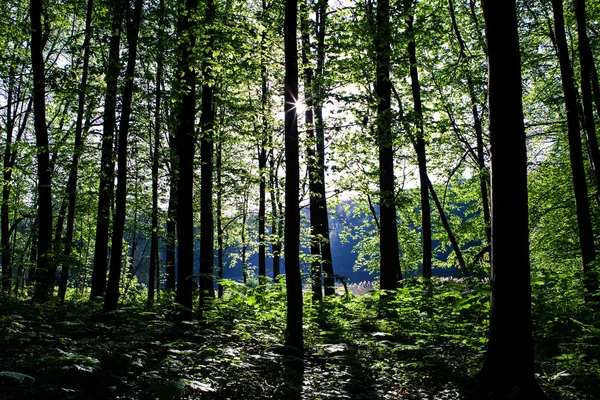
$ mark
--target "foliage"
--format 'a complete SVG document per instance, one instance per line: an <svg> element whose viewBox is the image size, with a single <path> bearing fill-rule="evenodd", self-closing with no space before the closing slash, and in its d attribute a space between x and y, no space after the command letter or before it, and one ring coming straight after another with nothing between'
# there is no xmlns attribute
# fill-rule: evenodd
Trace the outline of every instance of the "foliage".
<svg viewBox="0 0 600 400"><path fill-rule="evenodd" d="M100 315L100 304L87 302L71 290L65 303L34 304L29 301L3 297L0 301L2 342L0 357L0 398L91 399L100 396L105 399L215 399L238 398L250 399L303 397L313 399L424 399L482 399L472 376L480 369L486 344L489 308L489 283L481 280L441 278L428 282L410 278L396 292L384 292L374 289L361 295L338 295L313 306L308 293L305 297L305 319L306 353L303 361L288 357L280 344L285 324L285 284L279 283L251 288L234 281L223 280L226 296L222 299L215 299L204 320L177 325L172 322L178 312L169 293L162 293L154 309L145 308L145 294L126 301L120 311ZM561 281L534 282L534 325L540 382L551 398L592 399L600 382L599 343L600 317L580 300L557 296L551 288L562 285Z"/></svg>

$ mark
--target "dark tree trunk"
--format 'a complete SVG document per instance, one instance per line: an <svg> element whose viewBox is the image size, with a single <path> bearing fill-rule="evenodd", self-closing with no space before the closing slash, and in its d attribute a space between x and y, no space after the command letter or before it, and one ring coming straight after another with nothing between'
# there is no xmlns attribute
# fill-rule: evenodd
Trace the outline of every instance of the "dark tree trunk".
<svg viewBox="0 0 600 400"><path fill-rule="evenodd" d="M45 39L43 35L42 24L43 5L41 0L30 0L31 38L31 57L33 73L33 95L34 125L36 140L38 171L38 183L37 187L38 197L38 231L36 280L34 298L43 301L48 300L53 294L56 271L56 265L51 254L52 248L52 211L51 178L48 131L46 121L45 86L44 58L43 53Z"/></svg>
<svg viewBox="0 0 600 400"><path fill-rule="evenodd" d="M125 225L126 213L127 181L127 146L134 86L134 79L137 51L137 47L142 10L143 0L135 0L135 3L132 20L127 22L128 59L125 80L125 86L123 95L121 119L118 141L118 179L116 191L115 212L112 241L112 254L106 296L103 309L105 313L116 310L118 305L120 280L122 264L123 237Z"/></svg>
<svg viewBox="0 0 600 400"><path fill-rule="evenodd" d="M161 128L161 103L162 99L161 86L163 70L163 46L164 10L164 0L160 0L159 7L159 19L157 35L158 41L158 48L156 64L156 87L154 117L154 137L153 150L151 155L152 161L152 189L151 244L149 274L149 287L147 303L150 307L154 302L154 281L157 281L156 289L159 289L160 278L158 258L159 246L158 233L159 229L158 222L158 189L159 167L160 136Z"/></svg>
<svg viewBox="0 0 600 400"><path fill-rule="evenodd" d="M195 17L197 6L197 0L182 0L179 18L179 30L180 35L179 54L180 58L178 75L181 80L179 87L181 95L178 113L178 130L175 138L178 158L177 200L178 272L176 302L182 305L186 310L180 314L181 319L191 319L193 299L193 244L194 240L193 213L193 186L195 142L196 83L196 73L194 67L194 49L196 45L195 26Z"/></svg>
<svg viewBox="0 0 600 400"><path fill-rule="evenodd" d="M203 307L205 303L205 297L214 297L213 273L214 251L213 182L213 154L214 120L213 99L214 95L213 88L212 66L213 62L215 5L213 0L206 0L206 9L205 26L209 29L205 52L205 58L203 62L204 82L202 87L201 144L201 180L200 213L201 246L200 251L200 306Z"/></svg>
<svg viewBox="0 0 600 400"><path fill-rule="evenodd" d="M178 182L178 160L175 135L169 134L170 158L170 177L169 200L167 213L166 234L165 264L166 272L166 290L170 290L175 291L176 285L175 264L176 234L177 204L178 192L177 194Z"/></svg>
<svg viewBox="0 0 600 400"><path fill-rule="evenodd" d="M301 0L300 7L300 25L302 48L301 50L302 58L304 81L306 138L306 153L308 172L310 226L311 278L312 282L313 301L321 301L323 296L322 285L321 254L320 241L318 236L317 217L318 213L317 182L319 178L316 156L316 141L314 129L313 98L313 75L312 60L310 54L309 13L307 0Z"/></svg>
<svg viewBox="0 0 600 400"><path fill-rule="evenodd" d="M94 5L93 0L88 0L86 16L85 36L83 46L84 53L83 58L83 66L82 75L79 92L78 105L75 133L75 141L73 155L70 172L67 184L66 193L68 197L67 224L66 228L64 254L65 262L63 262L61 272L61 279L59 287L59 297L64 301L68 282L69 266L72 250L75 216L75 209L77 194L77 188L79 164L79 158L83 149L83 123L85 104L85 99L89 69L90 47L92 14Z"/></svg>
<svg viewBox="0 0 600 400"><path fill-rule="evenodd" d="M303 354L302 312L303 308L302 289L302 281L299 258L299 243L300 223L299 200L299 145L296 103L298 99L298 71L296 30L297 32L297 0L285 0L284 34L285 64L284 104L286 178L285 183L285 231L284 240L287 296L287 311L285 344L299 354Z"/></svg>
<svg viewBox="0 0 600 400"><path fill-rule="evenodd" d="M216 206L217 238L217 251L218 273L219 281L223 279L224 258L223 247L223 237L222 214L222 161L222 141L217 142L216 168L217 180L217 202ZM222 298L224 290L223 286L220 282L218 285L218 298Z"/></svg>
<svg viewBox="0 0 600 400"><path fill-rule="evenodd" d="M267 157L268 153L267 150L269 130L269 125L267 112L268 98L268 82L267 63L266 56L268 51L266 41L267 30L265 28L261 34L261 110L262 124L260 134L258 152L259 176L259 192L258 231L258 268L259 282L261 285L266 283L266 239L265 235L266 227L266 203ZM266 0L262 0L262 6L263 18L267 11L267 7Z"/></svg>
<svg viewBox="0 0 600 400"><path fill-rule="evenodd" d="M320 239L321 257L325 295L327 296L335 294L335 281L331 248L325 180L325 125L323 117L323 103L325 95L324 85L325 57L325 34L327 11L328 4L327 0L318 0L317 23L317 64L313 91L316 135L316 159L318 175L315 187L316 196L318 200L317 205L316 225L318 234Z"/></svg>
<svg viewBox="0 0 600 400"><path fill-rule="evenodd" d="M488 187L489 179L489 174L486 167L485 160L482 123L479 113L477 96L475 91L475 87L469 66L466 46L463 39L455 16L453 0L448 0L453 29L458 41L460 49L459 57L466 65L466 70L467 86L471 103L476 139L477 161L479 169L479 178L482 203L482 208L484 220L486 241L488 246L491 244L491 224Z"/></svg>
<svg viewBox="0 0 600 400"><path fill-rule="evenodd" d="M377 24L377 31L375 36L376 78L375 86L378 104L377 111L377 138L379 149L380 208L380 289L396 289L402 276L398 276L399 266L399 252L396 217L394 171L394 163L393 136L391 128L392 115L391 110L391 95L390 66L391 40L389 0L378 0L376 20Z"/></svg>
<svg viewBox="0 0 600 400"><path fill-rule="evenodd" d="M568 133L569 151L575 197L580 247L584 274L584 285L586 292L586 299L598 291L598 276L593 270L592 266L595 260L594 237L590 215L590 210L581 141L578 113L577 95L565 32L563 6L562 0L552 0L552 4L554 16L555 34L561 73L563 91L565 99Z"/></svg>
<svg viewBox="0 0 600 400"><path fill-rule="evenodd" d="M279 188L277 182L277 164L274 158L273 151L269 162L270 178L270 192L271 212L272 216L271 221L271 228L273 240L272 242L273 264L273 276L275 282L280 274L281 239L283 231L283 223L281 218L283 214L281 211L281 204L278 198ZM270 143L272 146L272 137Z"/></svg>
<svg viewBox="0 0 600 400"><path fill-rule="evenodd" d="M421 90L417 65L415 35L413 25L413 14L414 10L409 9L407 18L408 32L409 37L408 52L410 65L411 85L414 104L415 120L414 119L416 136L415 141L419 171L422 226L422 273L424 278L429 279L432 275L432 245L431 214L428 189L428 178L424 134L423 117L421 95Z"/></svg>
<svg viewBox="0 0 600 400"><path fill-rule="evenodd" d="M526 135L523 122L521 77L516 5L514 0L506 1L484 0L483 4L488 50L489 76L489 105L491 157L492 243L492 258L491 281L492 285L490 329L488 346L483 374L486 385L491 391L504 392L517 388L527 393L527 398L536 398L532 332L528 221L527 166Z"/></svg>
<svg viewBox="0 0 600 400"><path fill-rule="evenodd" d="M105 294L108 257L109 227L111 212L111 201L114 190L113 184L114 166L113 156L114 152L114 137L116 122L117 88L120 65L120 46L122 22L126 3L125 0L114 0L113 9L113 14L106 81L106 93L103 126L102 147L97 218L95 240L95 247L92 276L91 299Z"/></svg>
<svg viewBox="0 0 600 400"><path fill-rule="evenodd" d="M586 136L589 156L596 188L596 195L600 203L600 151L596 134L596 129L593 111L593 100L591 84L592 69L595 69L591 51L589 47L589 42L587 34L586 13L586 5L585 0L575 0L575 13L577 22L578 44L578 49L580 64L581 95L583 110L583 125Z"/></svg>

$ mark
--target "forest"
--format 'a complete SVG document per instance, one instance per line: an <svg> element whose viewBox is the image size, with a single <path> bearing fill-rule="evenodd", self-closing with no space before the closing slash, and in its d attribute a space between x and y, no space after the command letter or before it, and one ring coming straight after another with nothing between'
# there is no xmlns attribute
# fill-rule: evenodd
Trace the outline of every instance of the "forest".
<svg viewBox="0 0 600 400"><path fill-rule="evenodd" d="M0 157L2 163L0 213L0 399L598 399L600 395L600 305L598 253L600 249L600 149L596 131L600 120L600 3L580 0L2 0L0 10Z"/></svg>

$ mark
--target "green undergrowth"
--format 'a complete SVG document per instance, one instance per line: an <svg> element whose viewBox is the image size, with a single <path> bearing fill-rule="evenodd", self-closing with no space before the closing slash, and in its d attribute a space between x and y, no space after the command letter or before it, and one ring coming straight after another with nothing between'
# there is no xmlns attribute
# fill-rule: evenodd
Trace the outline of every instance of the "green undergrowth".
<svg viewBox="0 0 600 400"><path fill-rule="evenodd" d="M304 304L305 355L303 359L289 357L282 344L285 333L285 285L275 284L253 288L231 281L224 282L226 297L214 300L203 314L203 320L174 324L179 311L170 294L163 292L155 307L146 308L142 293L130 295L117 312L101 314L101 304L73 296L64 303L54 302L44 305L3 296L0 300L0 399L367 399L478 399L477 388L472 378L481 367L485 353L489 308L489 284L476 280L406 280L402 288L392 292L373 291L361 296L335 296L313 306L307 293ZM534 286L534 325L539 383L551 398L592 399L600 390L600 351L598 314L575 298L561 303L550 295L550 289Z"/></svg>

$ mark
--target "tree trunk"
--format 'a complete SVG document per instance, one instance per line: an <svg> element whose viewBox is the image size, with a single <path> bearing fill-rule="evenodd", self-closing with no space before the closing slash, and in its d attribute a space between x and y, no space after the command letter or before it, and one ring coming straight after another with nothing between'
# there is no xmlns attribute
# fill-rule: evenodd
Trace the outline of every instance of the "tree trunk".
<svg viewBox="0 0 600 400"><path fill-rule="evenodd" d="M426 151L424 137L423 114L422 110L421 91L416 58L416 46L415 35L413 25L414 14L414 9L409 9L407 18L408 32L409 37L408 52L410 65L411 85L414 104L416 136L415 140L419 171L422 226L422 273L424 278L429 279L432 275L432 245L431 214L428 189L428 178L426 158Z"/></svg>
<svg viewBox="0 0 600 400"><path fill-rule="evenodd" d="M44 58L43 53L45 38L43 37L42 24L43 5L41 0L30 0L31 38L31 58L33 73L33 95L34 125L36 140L38 171L38 182L37 186L38 198L38 232L36 280L34 298L41 301L47 301L53 294L56 271L56 265L51 254L52 248L52 210L51 177L49 150L49 140L46 119L45 86Z"/></svg>
<svg viewBox="0 0 600 400"><path fill-rule="evenodd" d="M577 95L573 73L568 51L569 50L565 32L563 6L562 0L552 0L552 4L554 16L555 34L561 73L563 91L565 99L570 160L573 180L581 255L583 264L585 297L589 300L598 290L598 276L593 270L593 264L595 260L594 235L590 215L590 210L581 141L578 113Z"/></svg>
<svg viewBox="0 0 600 400"><path fill-rule="evenodd" d="M380 210L380 289L396 289L402 276L398 276L399 266L399 252L396 217L394 171L394 163L393 136L391 128L392 117L391 112L391 96L390 65L391 40L389 0L378 0L376 17L377 31L374 39L376 55L376 81L375 85L378 104L377 111L377 139L379 151Z"/></svg>
<svg viewBox="0 0 600 400"><path fill-rule="evenodd" d="M217 179L217 202L216 206L217 238L217 251L218 273L219 281L223 279L224 260L223 247L223 237L222 214L222 196L223 192L222 181L222 141L220 140L217 144L216 169ZM218 298L222 298L224 290L223 286L220 282L218 285Z"/></svg>
<svg viewBox="0 0 600 400"><path fill-rule="evenodd" d="M213 102L214 98L212 70L214 43L214 27L215 9L214 0L206 0L206 10L205 25L208 29L208 35L205 52L205 58L203 62L204 80L202 88L201 145L201 178L200 211L201 234L200 253L200 302L201 310L205 303L205 297L214 297L213 275L214 251L213 182L213 167L214 119Z"/></svg>
<svg viewBox="0 0 600 400"><path fill-rule="evenodd" d="M165 263L166 265L166 290L170 290L175 291L176 286L175 265L176 239L176 234L177 204L178 194L177 190L178 186L178 174L179 164L178 160L175 135L169 134L170 158L170 184L168 208L167 212L166 235Z"/></svg>
<svg viewBox="0 0 600 400"><path fill-rule="evenodd" d="M515 1L483 0L483 6L488 47L489 83L489 105L491 157L492 243L492 258L491 281L492 286L490 330L488 346L483 373L486 385L492 391L505 392L517 388L529 394L535 395L535 383L531 312L531 297L528 226L527 163L526 138L523 120L520 60Z"/></svg>
<svg viewBox="0 0 600 400"><path fill-rule="evenodd" d="M69 266L72 250L75 216L75 209L77 194L77 188L79 164L79 158L83 150L83 123L85 104L85 97L87 89L87 83L89 71L90 45L92 16L94 0L88 0L86 16L85 35L83 46L84 50L82 76L79 90L78 107L75 132L75 141L71 166L66 191L68 198L67 223L65 238L64 257L66 261L62 263L61 278L59 289L59 297L64 301L68 282Z"/></svg>
<svg viewBox="0 0 600 400"><path fill-rule="evenodd" d="M180 0L183 2L178 20L180 37L179 52L180 56L178 74L181 80L179 87L181 94L179 107L177 134L175 138L178 158L177 201L178 270L176 301L186 309L179 316L183 319L191 319L193 299L193 245L194 237L193 214L193 188L195 141L196 82L196 73L194 67L194 50L196 45L195 24L195 17L197 6L197 0Z"/></svg>
<svg viewBox="0 0 600 400"><path fill-rule="evenodd" d="M125 80L125 86L123 95L121 119L118 141L118 179L116 192L115 209L112 242L112 254L106 296L103 308L104 312L109 312L117 309L119 296L119 291L122 263L123 238L126 215L127 177L127 146L131 112L131 108L134 86L134 79L138 40L143 0L135 0L135 6L132 20L127 22L128 59Z"/></svg>
<svg viewBox="0 0 600 400"><path fill-rule="evenodd" d="M161 105L162 98L161 87L163 68L163 42L164 14L164 0L160 0L159 5L159 19L157 35L158 41L158 48L156 64L156 85L154 117L154 147L151 155L152 161L152 189L151 246L149 272L149 287L147 305L151 306L154 302L154 280L160 283L159 265L158 261L159 243L158 233L159 229L158 222L158 189L159 167L160 136L161 130ZM156 289L159 290L159 285L156 285Z"/></svg>
<svg viewBox="0 0 600 400"><path fill-rule="evenodd" d="M271 221L271 228L273 240L272 242L273 264L273 278L275 282L280 274L281 239L283 231L283 225L281 217L283 214L281 211L281 203L278 199L279 187L277 183L277 164L275 161L274 152L273 150L269 161L270 179L270 188L271 212L272 216ZM271 138L271 145L273 144L272 137Z"/></svg>
<svg viewBox="0 0 600 400"><path fill-rule="evenodd" d="M320 241L321 257L325 295L327 296L335 294L335 281L331 248L325 180L325 125L323 117L323 103L325 95L324 85L325 57L325 34L327 11L328 4L327 0L318 0L317 23L317 64L313 89L316 136L316 159L318 176L315 187L317 202L316 226Z"/></svg>
<svg viewBox="0 0 600 400"><path fill-rule="evenodd" d="M113 14L106 81L106 93L103 125L102 148L97 218L95 240L95 247L92 276L91 299L105 294L108 257L109 228L111 212L111 201L114 189L113 185L114 167L113 155L114 151L114 137L116 122L117 88L120 65L120 46L122 23L125 5L125 0L114 0L113 9Z"/></svg>
<svg viewBox="0 0 600 400"><path fill-rule="evenodd" d="M578 42L578 49L580 64L581 93L583 112L583 125L586 136L590 161L596 189L596 195L600 205L600 151L596 134L596 129L593 111L593 100L591 84L592 68L595 68L591 53L587 34L586 13L586 7L585 0L575 0L575 13L577 22ZM597 288L597 280L595 284Z"/></svg>
<svg viewBox="0 0 600 400"><path fill-rule="evenodd" d="M312 300L316 302L321 301L323 296L322 287L321 252L317 226L318 204L317 191L318 169L316 157L316 141L314 129L313 98L313 74L312 61L310 54L309 13L307 0L301 0L300 7L300 26L302 47L301 51L303 68L304 82L305 108L306 140L306 156L307 160L308 174L310 225L310 239L312 291Z"/></svg>
<svg viewBox="0 0 600 400"><path fill-rule="evenodd" d="M302 290L302 281L299 258L300 221L299 202L299 145L296 102L298 101L298 74L297 51L297 0L285 0L284 37L285 60L284 107L286 176L285 185L285 233L284 240L287 296L287 311L285 344L297 354L303 354L302 311L303 307Z"/></svg>

